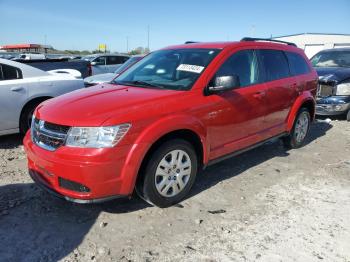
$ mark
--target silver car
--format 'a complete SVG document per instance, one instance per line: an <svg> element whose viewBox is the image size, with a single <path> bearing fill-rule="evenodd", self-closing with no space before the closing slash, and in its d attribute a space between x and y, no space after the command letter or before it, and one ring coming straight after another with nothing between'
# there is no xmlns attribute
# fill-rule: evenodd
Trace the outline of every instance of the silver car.
<svg viewBox="0 0 350 262"><path fill-rule="evenodd" d="M84 83L80 73L76 70L56 70L49 73L25 64L0 58L0 135L10 134L19 132L24 133L29 129L33 112L40 103L46 100L84 87ZM75 77L74 75L79 76L79 78Z"/></svg>
<svg viewBox="0 0 350 262"><path fill-rule="evenodd" d="M125 55L117 54L93 54L95 55L90 55L82 57L83 61L84 60L90 61L92 68L92 75L107 73L112 73L125 62L129 59L129 56Z"/></svg>

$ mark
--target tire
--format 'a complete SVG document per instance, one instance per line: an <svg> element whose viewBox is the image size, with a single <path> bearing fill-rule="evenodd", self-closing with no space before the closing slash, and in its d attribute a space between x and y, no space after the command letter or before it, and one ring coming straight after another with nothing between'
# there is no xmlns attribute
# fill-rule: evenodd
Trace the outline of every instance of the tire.
<svg viewBox="0 0 350 262"><path fill-rule="evenodd" d="M301 108L298 113L294 122L292 130L291 130L289 135L283 138L283 142L285 147L289 149L299 148L304 145L305 139L307 136L310 128L310 124L311 120L310 113L307 108Z"/></svg>
<svg viewBox="0 0 350 262"><path fill-rule="evenodd" d="M164 143L154 151L147 162L139 180L136 186L136 190L140 197L150 204L163 208L171 206L183 200L190 190L194 183L198 167L198 158L192 145L187 141L180 139L173 139ZM182 155L181 164L178 159Z"/></svg>
<svg viewBox="0 0 350 262"><path fill-rule="evenodd" d="M34 103L27 104L21 113L19 126L20 130L21 135L25 135L31 125L31 119L35 109L42 101Z"/></svg>
<svg viewBox="0 0 350 262"><path fill-rule="evenodd" d="M350 110L349 110L346 116L347 121L350 121Z"/></svg>

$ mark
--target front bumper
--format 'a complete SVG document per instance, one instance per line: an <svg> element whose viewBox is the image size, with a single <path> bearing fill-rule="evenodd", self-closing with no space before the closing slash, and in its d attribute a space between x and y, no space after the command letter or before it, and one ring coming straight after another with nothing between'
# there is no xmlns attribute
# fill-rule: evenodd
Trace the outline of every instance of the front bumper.
<svg viewBox="0 0 350 262"><path fill-rule="evenodd" d="M119 196L119 195L101 198L91 199L79 199L66 196L60 193L49 186L47 184L42 178L43 174L40 174L39 172L29 169L29 174L32 179L39 187L58 198L64 199L71 202L82 204L100 203L118 198L126 197L124 196Z"/></svg>
<svg viewBox="0 0 350 262"><path fill-rule="evenodd" d="M350 109L350 96L331 96L329 97L319 98L317 99L316 110L316 115L339 115L346 114Z"/></svg>
<svg viewBox="0 0 350 262"><path fill-rule="evenodd" d="M101 202L112 199L131 195L133 190L131 186L133 177L129 175L125 177L122 173L126 160L126 158L131 146L121 146L117 148L101 149L80 149L76 148L62 147L53 152L48 151L39 147L33 143L30 137L30 132L27 133L23 141L28 160L28 167L30 175L35 182L48 191L59 197L65 198L67 200L79 203L90 203ZM61 182L63 180L83 185L86 190L73 190L64 186Z"/></svg>

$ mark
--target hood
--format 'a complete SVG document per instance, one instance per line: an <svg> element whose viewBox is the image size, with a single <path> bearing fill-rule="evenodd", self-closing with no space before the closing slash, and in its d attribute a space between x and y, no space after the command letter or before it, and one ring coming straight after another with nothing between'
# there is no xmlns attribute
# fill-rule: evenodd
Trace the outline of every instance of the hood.
<svg viewBox="0 0 350 262"><path fill-rule="evenodd" d="M47 100L38 106L35 113L36 117L52 123L71 126L100 126L110 118L116 119L115 124L127 122L137 118L150 108L154 108L155 104L160 112L162 107L166 107L169 99L174 100L172 97L177 96L186 91L178 91L127 86L107 84L103 84L84 89L80 89L52 99Z"/></svg>
<svg viewBox="0 0 350 262"><path fill-rule="evenodd" d="M91 84L92 83L107 83L113 80L117 75L114 73L104 73L106 74L101 74L95 75L88 77L84 78L84 82L87 83Z"/></svg>
<svg viewBox="0 0 350 262"><path fill-rule="evenodd" d="M325 82L331 82L338 83L350 78L350 68L344 67L316 67L315 70L317 71L319 78L320 81Z"/></svg>

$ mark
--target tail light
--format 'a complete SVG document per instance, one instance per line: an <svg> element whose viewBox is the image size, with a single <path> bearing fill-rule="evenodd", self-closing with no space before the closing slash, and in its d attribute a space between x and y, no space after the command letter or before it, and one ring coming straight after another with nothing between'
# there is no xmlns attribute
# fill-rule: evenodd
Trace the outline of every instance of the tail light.
<svg viewBox="0 0 350 262"><path fill-rule="evenodd" d="M92 74L92 68L91 63L88 63L88 75L91 76Z"/></svg>

